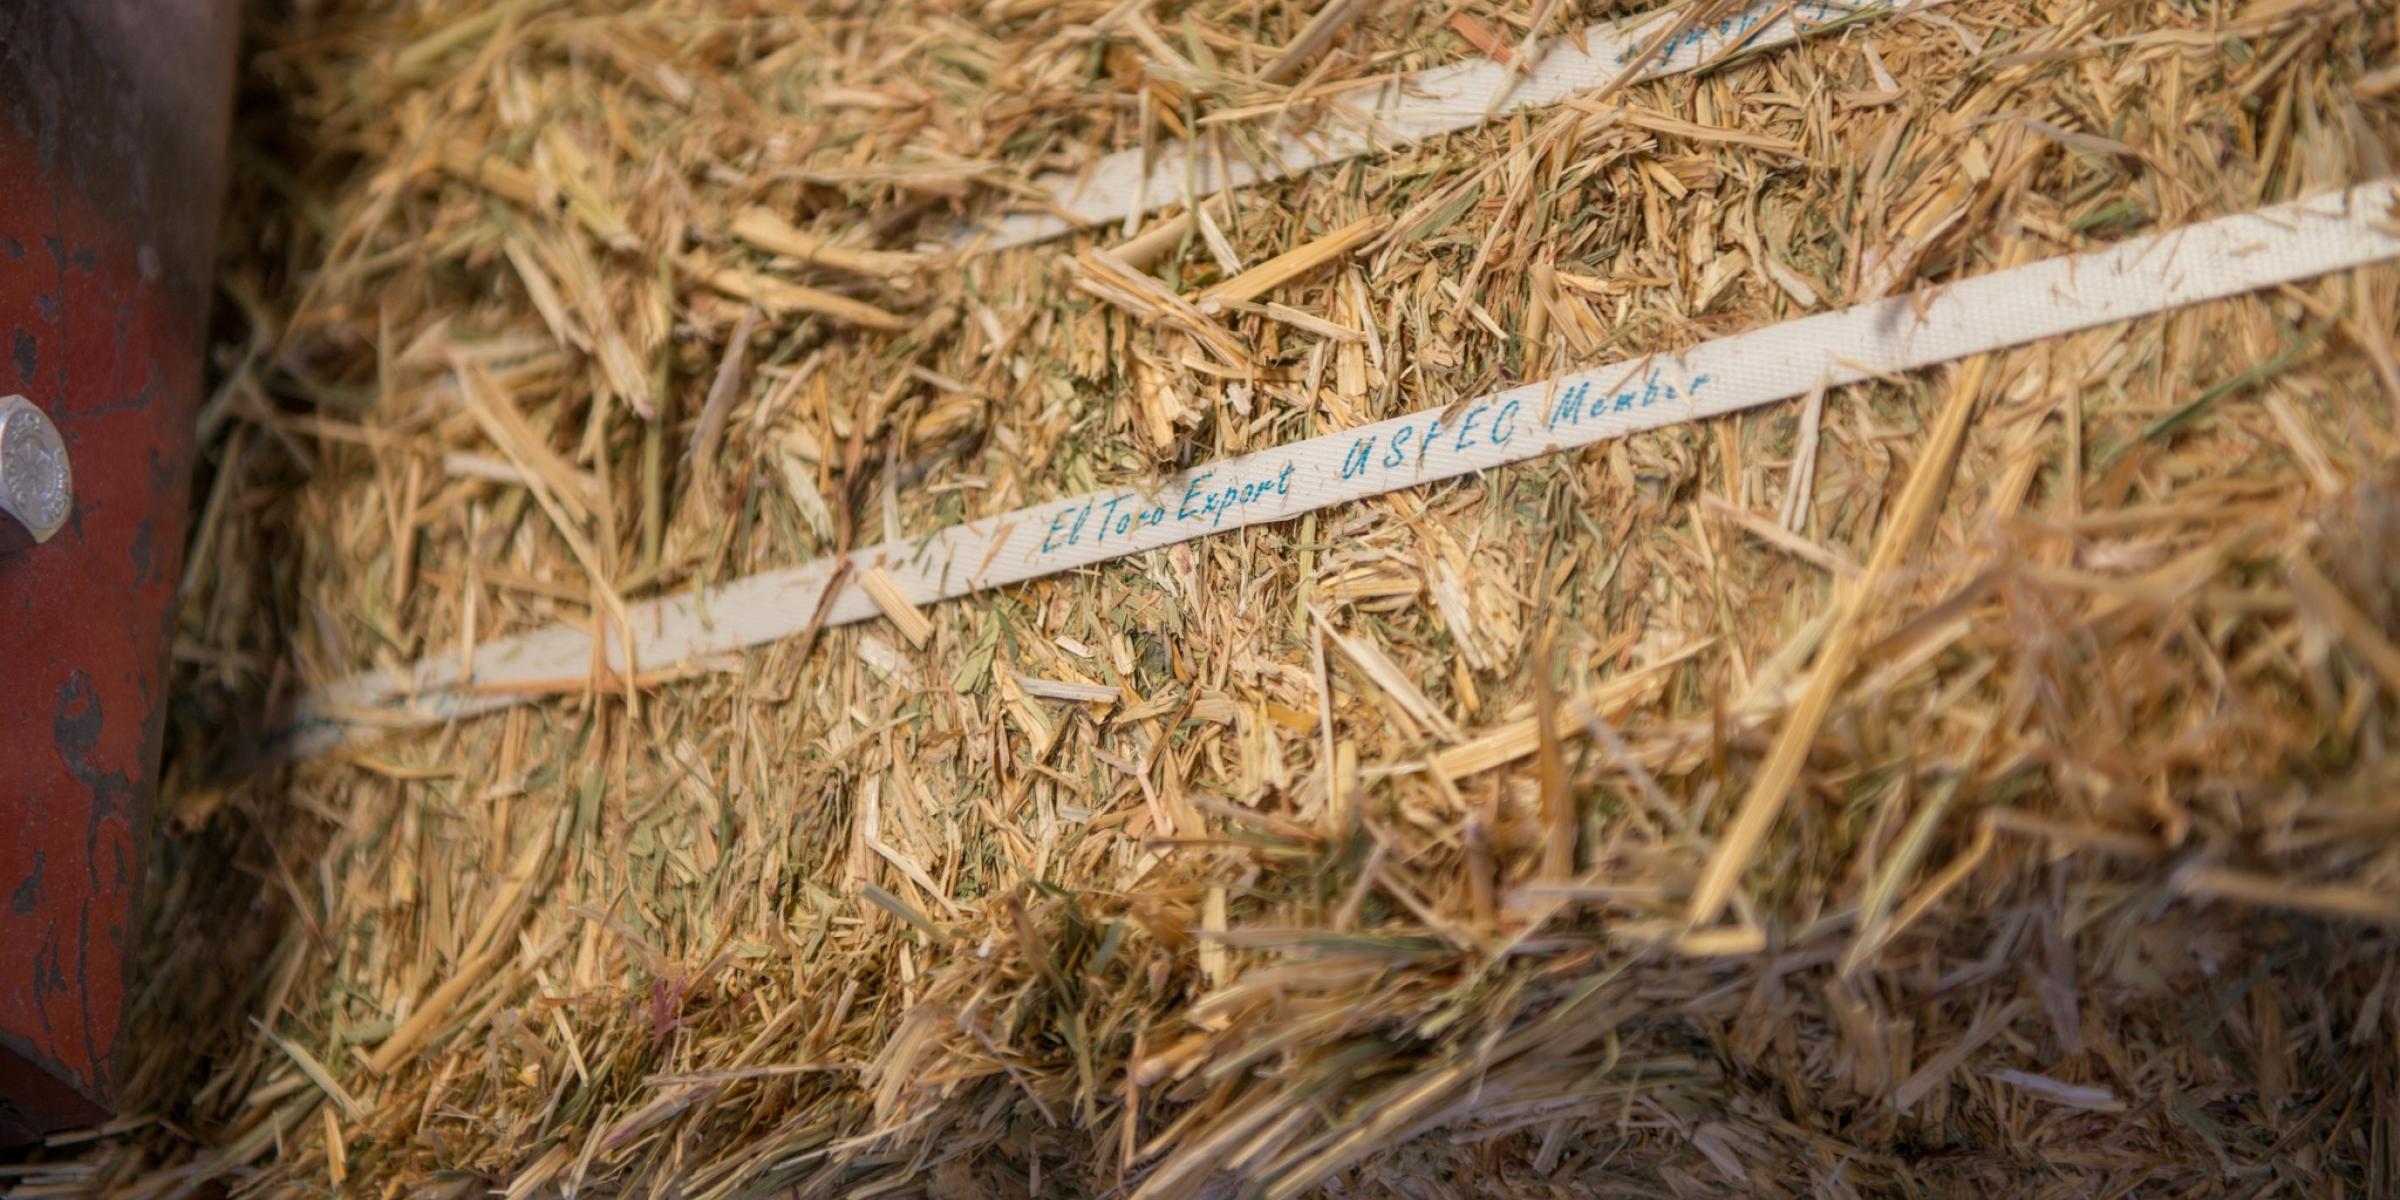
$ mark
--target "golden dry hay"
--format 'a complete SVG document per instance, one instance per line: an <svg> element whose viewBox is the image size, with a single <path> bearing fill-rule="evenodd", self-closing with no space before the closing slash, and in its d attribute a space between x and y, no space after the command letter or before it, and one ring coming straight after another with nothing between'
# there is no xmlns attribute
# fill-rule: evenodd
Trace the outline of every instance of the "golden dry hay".
<svg viewBox="0 0 2400 1200"><path fill-rule="evenodd" d="M1216 204L1044 246L961 259L943 241L961 220L1025 201L1034 174L1212 129L1252 154L1266 113L1321 110L1335 86L1560 37L1629 4L1136 1L302 0L256 13L178 678L123 1122L0 1170L17 1194L483 1196L2395 1195L2400 1161L2400 267L2360 270L1193 543L595 691L572 682L529 705L288 769L252 770L264 718L306 686L867 543L1846 303L2394 174L2400 142L2400 19L2389 0L1965 0L1308 173ZM1695 897L1734 922L1687 934Z"/></svg>

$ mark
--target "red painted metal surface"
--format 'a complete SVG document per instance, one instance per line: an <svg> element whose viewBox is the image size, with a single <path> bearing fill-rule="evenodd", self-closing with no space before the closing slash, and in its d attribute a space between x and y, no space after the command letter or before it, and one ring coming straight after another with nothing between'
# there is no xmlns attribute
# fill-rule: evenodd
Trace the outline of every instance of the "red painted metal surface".
<svg viewBox="0 0 2400 1200"><path fill-rule="evenodd" d="M42 546L4 517L0 529L0 1144L103 1118L118 1076L116 1048L124 1015L127 922L139 883L147 807L157 768L209 294L208 283L229 116L233 18L232 0L0 0L0 394L21 393L51 416L65 439L75 475L75 511L68 525Z"/></svg>

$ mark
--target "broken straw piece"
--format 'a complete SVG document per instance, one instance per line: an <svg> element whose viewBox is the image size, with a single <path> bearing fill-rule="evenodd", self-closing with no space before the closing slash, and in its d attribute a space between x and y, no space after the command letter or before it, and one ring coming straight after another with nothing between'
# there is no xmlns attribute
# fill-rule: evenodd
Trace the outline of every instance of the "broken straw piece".
<svg viewBox="0 0 2400 1200"><path fill-rule="evenodd" d="M898 581L881 567L868 569L862 580L862 586L876 605L906 639L916 648L923 648L933 632L932 622L909 600Z"/></svg>

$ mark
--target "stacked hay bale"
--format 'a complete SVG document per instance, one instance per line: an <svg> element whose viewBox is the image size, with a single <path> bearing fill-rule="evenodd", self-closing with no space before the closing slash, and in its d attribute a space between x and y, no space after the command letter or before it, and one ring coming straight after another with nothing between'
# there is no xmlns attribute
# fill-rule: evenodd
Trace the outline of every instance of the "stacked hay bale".
<svg viewBox="0 0 2400 1200"><path fill-rule="evenodd" d="M1630 439L927 608L923 645L876 621L640 679L572 679L518 707L277 768L254 762L261 720L302 688L560 621L598 627L628 603L1790 317L2392 175L2400 134L2400 22L2387 1L1960 0L1334 165L1185 212L989 254L950 235L1102 152L1204 136L1253 154L1270 117L1339 118L1336 87L1477 55L1524 57L1627 5L1192 3L754 4L329 0L260 20L223 283L228 312L180 646L187 695L165 794L129 1120L17 1170L25 1187L139 1196L340 1188L369 1195L1438 1195L2389 1194L2400 1185L2400 470L2400 268L2374 267ZM1213 284L1364 222L1368 231L1237 306L1176 308ZM1684 918L1716 877L1733 923L1693 937ZM1762 838L1727 835L1745 803L1771 806Z"/></svg>

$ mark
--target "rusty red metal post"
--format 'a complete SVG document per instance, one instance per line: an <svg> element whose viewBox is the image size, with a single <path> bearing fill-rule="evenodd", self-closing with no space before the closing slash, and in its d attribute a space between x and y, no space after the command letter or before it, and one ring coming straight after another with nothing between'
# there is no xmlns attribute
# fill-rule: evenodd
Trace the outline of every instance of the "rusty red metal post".
<svg viewBox="0 0 2400 1200"><path fill-rule="evenodd" d="M40 545L16 522L0 517L0 1144L105 1118L119 1077L116 1053L125 1015L128 919L133 911L164 715L220 191L224 181L235 13L231 0L0 0L0 395L21 394L56 423L73 468L73 508L63 528Z"/></svg>

